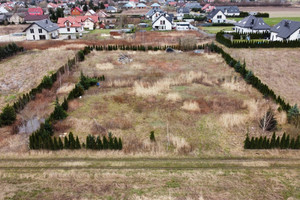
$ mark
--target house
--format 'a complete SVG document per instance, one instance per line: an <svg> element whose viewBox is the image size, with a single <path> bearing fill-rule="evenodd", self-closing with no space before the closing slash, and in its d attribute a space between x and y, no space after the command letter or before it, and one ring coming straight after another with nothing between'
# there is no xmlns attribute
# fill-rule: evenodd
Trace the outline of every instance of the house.
<svg viewBox="0 0 300 200"><path fill-rule="evenodd" d="M224 13L221 10L215 9L214 10L210 12L207 16L207 21L211 23L226 23L226 17Z"/></svg>
<svg viewBox="0 0 300 200"><path fill-rule="evenodd" d="M261 32L259 33L265 32L269 32L271 28L270 26L266 24L262 18L257 18L254 16L250 15L245 18L234 24L235 26L235 31L239 33L256 33Z"/></svg>
<svg viewBox="0 0 300 200"><path fill-rule="evenodd" d="M201 7L200 3L196 2L189 2L185 4L185 7L191 10L192 9L202 9L202 5Z"/></svg>
<svg viewBox="0 0 300 200"><path fill-rule="evenodd" d="M191 26L189 22L177 22L175 25L176 30L191 30Z"/></svg>
<svg viewBox="0 0 300 200"><path fill-rule="evenodd" d="M87 11L85 15L86 16L97 16L97 13L93 10L91 9Z"/></svg>
<svg viewBox="0 0 300 200"><path fill-rule="evenodd" d="M155 3L151 5L151 8L160 8L160 5L157 3Z"/></svg>
<svg viewBox="0 0 300 200"><path fill-rule="evenodd" d="M162 31L168 30L172 30L172 24L173 26L172 17L165 13L163 14L162 14L154 20L152 24L152 28L156 30L164 30Z"/></svg>
<svg viewBox="0 0 300 200"><path fill-rule="evenodd" d="M154 13L152 13L154 14L150 17L152 22L154 21L159 17L164 14L165 14L165 12L161 10L162 11L158 11Z"/></svg>
<svg viewBox="0 0 300 200"><path fill-rule="evenodd" d="M96 28L97 28L99 20L98 21L98 16L78 16L75 18L79 18L83 25L83 27L84 29L93 30Z"/></svg>
<svg viewBox="0 0 300 200"><path fill-rule="evenodd" d="M31 15L43 15L44 13L43 9L41 7L38 7L34 8L28 8L28 14Z"/></svg>
<svg viewBox="0 0 300 200"><path fill-rule="evenodd" d="M81 19L76 19L76 17L69 16L69 17L62 18L58 18L59 33L62 34L67 34L69 39L76 39L76 36L79 32L79 34L84 31L83 26L80 20Z"/></svg>
<svg viewBox="0 0 300 200"><path fill-rule="evenodd" d="M71 15L71 8L64 8L63 12L65 16L66 15Z"/></svg>
<svg viewBox="0 0 300 200"><path fill-rule="evenodd" d="M185 15L190 13L190 9L185 7L182 7L177 9L177 15L176 13L177 20L182 20L184 16Z"/></svg>
<svg viewBox="0 0 300 200"><path fill-rule="evenodd" d="M97 12L99 19L106 18L110 16L105 12L102 10L101 9L98 13Z"/></svg>
<svg viewBox="0 0 300 200"><path fill-rule="evenodd" d="M72 8L71 11L71 15L77 16L82 14L84 12L78 7L74 7L76 8Z"/></svg>
<svg viewBox="0 0 300 200"><path fill-rule="evenodd" d="M236 6L217 6L216 9L222 10L223 13L227 16L238 16L240 15L240 11L238 7Z"/></svg>
<svg viewBox="0 0 300 200"><path fill-rule="evenodd" d="M145 14L146 18L150 19L155 13L160 12L160 13L165 12L159 8L153 8L151 9Z"/></svg>
<svg viewBox="0 0 300 200"><path fill-rule="evenodd" d="M201 8L202 10L206 12L210 12L215 9L215 6L211 6L210 4L207 4Z"/></svg>
<svg viewBox="0 0 300 200"><path fill-rule="evenodd" d="M271 28L271 32L270 39L272 41L285 41L300 40L300 22L298 21L283 20Z"/></svg>
<svg viewBox="0 0 300 200"><path fill-rule="evenodd" d="M9 22L15 24L19 24L24 22L24 18L26 15L26 13L15 13L9 18Z"/></svg>
<svg viewBox="0 0 300 200"><path fill-rule="evenodd" d="M139 3L139 5L138 3L136 7L139 9L143 9L147 7L144 3Z"/></svg>
<svg viewBox="0 0 300 200"><path fill-rule="evenodd" d="M46 40L58 38L58 30L59 28L57 24L53 23L48 19L44 19L46 20L41 20L33 23L26 28L23 32L27 33L26 34L26 39L29 40Z"/></svg>
<svg viewBox="0 0 300 200"><path fill-rule="evenodd" d="M131 4L127 3L125 5L124 4L122 8L125 9L132 9L133 7Z"/></svg>
<svg viewBox="0 0 300 200"><path fill-rule="evenodd" d="M111 13L116 13L117 12L117 8L113 6L109 6L105 8L106 12Z"/></svg>
<svg viewBox="0 0 300 200"><path fill-rule="evenodd" d="M30 15L28 14L24 16L24 22L29 23L34 23L34 22L46 19L49 19L49 15Z"/></svg>
<svg viewBox="0 0 300 200"><path fill-rule="evenodd" d="M7 24L8 20L7 16L4 14L0 14L0 24Z"/></svg>

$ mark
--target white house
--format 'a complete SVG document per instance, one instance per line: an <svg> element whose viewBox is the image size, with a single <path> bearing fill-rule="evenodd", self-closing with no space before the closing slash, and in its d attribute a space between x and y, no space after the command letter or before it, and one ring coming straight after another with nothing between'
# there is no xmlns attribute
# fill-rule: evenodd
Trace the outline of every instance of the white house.
<svg viewBox="0 0 300 200"><path fill-rule="evenodd" d="M211 23L226 23L226 17L224 13L220 10L218 9L216 9L214 10L207 15L207 21Z"/></svg>
<svg viewBox="0 0 300 200"><path fill-rule="evenodd" d="M23 32L26 32L26 39L29 40L45 40L54 39L58 38L58 30L59 28L57 24L51 22L50 20L46 19L45 20L37 21L33 23L24 30Z"/></svg>
<svg viewBox="0 0 300 200"><path fill-rule="evenodd" d="M270 31L271 31L270 40L275 41L285 41L300 40L300 22L298 21L283 20L280 22L272 27Z"/></svg>
<svg viewBox="0 0 300 200"><path fill-rule="evenodd" d="M98 14L93 10L91 9L87 11L85 15L86 16L95 16Z"/></svg>
<svg viewBox="0 0 300 200"><path fill-rule="evenodd" d="M173 25L172 21L172 17L166 14L164 14L160 15L154 22L153 20L152 27L155 30L172 30L172 25Z"/></svg>
<svg viewBox="0 0 300 200"><path fill-rule="evenodd" d="M184 16L185 15L190 13L190 9L185 7L182 7L177 9L177 15L176 13L177 20L182 20Z"/></svg>
<svg viewBox="0 0 300 200"><path fill-rule="evenodd" d="M240 11L238 7L236 6L217 6L216 9L222 10L223 13L227 16L238 16L240 15Z"/></svg>
<svg viewBox="0 0 300 200"><path fill-rule="evenodd" d="M83 26L80 20L75 17L69 16L70 17L62 18L58 18L59 33L62 34L66 34L70 35L70 37L79 33L79 34L84 31Z"/></svg>
<svg viewBox="0 0 300 200"><path fill-rule="evenodd" d="M177 22L176 25L176 30L180 30L178 31L185 30L191 30L192 28L191 29L191 24L188 22Z"/></svg>
<svg viewBox="0 0 300 200"><path fill-rule="evenodd" d="M251 15L243 19L236 23L235 24L235 31L242 34L247 33L258 33L269 32L271 27L265 23L263 19L261 18L257 18Z"/></svg>

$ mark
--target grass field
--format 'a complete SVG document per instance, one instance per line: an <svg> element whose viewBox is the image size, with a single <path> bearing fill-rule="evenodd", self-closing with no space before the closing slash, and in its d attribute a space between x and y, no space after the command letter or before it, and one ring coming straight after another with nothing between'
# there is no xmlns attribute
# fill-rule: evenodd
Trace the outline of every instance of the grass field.
<svg viewBox="0 0 300 200"><path fill-rule="evenodd" d="M245 59L248 68L252 70L258 77L270 87L278 94L288 100L292 104L300 104L300 84L299 80L300 74L299 64L300 60L298 48L292 49L291 48L285 49L282 48L278 49L228 49L227 47L227 51L231 53L231 55L237 59L241 60Z"/></svg>
<svg viewBox="0 0 300 200"><path fill-rule="evenodd" d="M267 18L263 18L265 22L266 23L270 26L274 26L275 25L284 19L288 20L299 21L300 21L300 16L298 17L281 17ZM230 20L235 20L237 22L241 20L242 19L244 18L227 18Z"/></svg>
<svg viewBox="0 0 300 200"><path fill-rule="evenodd" d="M232 31L233 26L208 26L206 27L201 27L202 29L203 30L209 33L215 34L221 31Z"/></svg>
<svg viewBox="0 0 300 200"><path fill-rule="evenodd" d="M37 86L42 80L43 76L48 75L52 72L56 70L67 62L69 58L73 58L75 54L73 50L67 50L63 48L55 48L47 50L41 51L38 50L28 51L19 55L6 59L0 63L0 110L5 104L14 102L18 96L29 91L31 89Z"/></svg>
<svg viewBox="0 0 300 200"><path fill-rule="evenodd" d="M248 199L264 199L268 200L279 199L300 199L299 175L300 161L289 157L281 158L261 158L257 157L251 158L217 158L211 157L207 158L171 157L149 157L129 156L112 153L102 153L82 152L76 155L70 152L64 152L49 154L43 153L27 155L1 156L0 167L0 185L2 189L0 193L0 198L10 200L37 200L42 198L46 200L55 199L59 200L74 199L197 199Z"/></svg>

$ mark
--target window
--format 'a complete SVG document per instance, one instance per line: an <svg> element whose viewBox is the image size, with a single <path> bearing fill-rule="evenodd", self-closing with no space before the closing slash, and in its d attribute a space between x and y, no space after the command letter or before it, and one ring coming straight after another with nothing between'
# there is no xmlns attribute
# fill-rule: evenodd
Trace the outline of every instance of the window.
<svg viewBox="0 0 300 200"><path fill-rule="evenodd" d="M30 33L34 33L34 29L30 29Z"/></svg>
<svg viewBox="0 0 300 200"><path fill-rule="evenodd" d="M217 15L217 19L221 19L222 17L222 15Z"/></svg>
<svg viewBox="0 0 300 200"><path fill-rule="evenodd" d="M161 20L160 23L160 25L165 25L165 20Z"/></svg>
<svg viewBox="0 0 300 200"><path fill-rule="evenodd" d="M41 32L42 34L42 29L38 29L40 34Z"/></svg>
<svg viewBox="0 0 300 200"><path fill-rule="evenodd" d="M35 40L35 35L33 35L33 40Z"/></svg>
<svg viewBox="0 0 300 200"><path fill-rule="evenodd" d="M70 28L67 28L67 32L70 32Z"/></svg>
<svg viewBox="0 0 300 200"><path fill-rule="evenodd" d="M45 37L47 36L43 35L38 36L40 37L40 40L45 40L47 38Z"/></svg>

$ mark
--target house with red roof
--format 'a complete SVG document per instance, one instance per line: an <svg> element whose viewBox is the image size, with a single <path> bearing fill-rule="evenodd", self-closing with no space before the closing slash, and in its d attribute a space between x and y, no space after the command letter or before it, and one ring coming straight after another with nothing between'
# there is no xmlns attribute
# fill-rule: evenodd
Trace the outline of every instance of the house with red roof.
<svg viewBox="0 0 300 200"><path fill-rule="evenodd" d="M72 8L71 11L71 15L80 15L84 12L78 7L74 7L76 8Z"/></svg>
<svg viewBox="0 0 300 200"><path fill-rule="evenodd" d="M68 39L76 39L76 35L81 34L84 29L83 28L83 24L82 24L80 19L72 16L67 16L69 17L62 18L58 18L58 22L57 23L59 28L58 30L60 34L63 34L68 35Z"/></svg>
<svg viewBox="0 0 300 200"><path fill-rule="evenodd" d="M83 24L83 28L90 30L93 30L98 27L98 23L99 21L98 16L78 16L75 18L80 19L81 23Z"/></svg>
<svg viewBox="0 0 300 200"><path fill-rule="evenodd" d="M31 15L43 15L44 13L42 8L41 7L38 7L34 8L28 8L28 14Z"/></svg>

